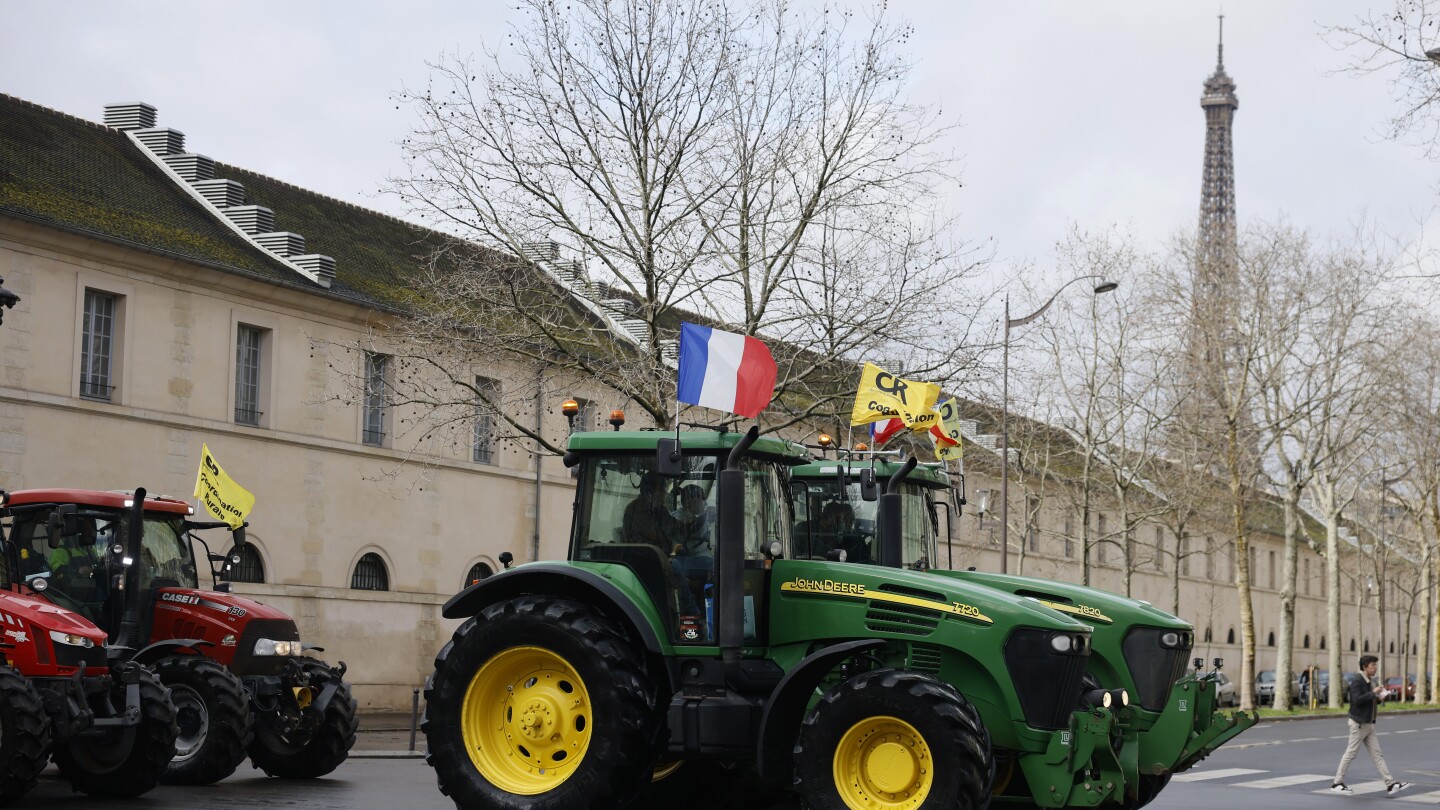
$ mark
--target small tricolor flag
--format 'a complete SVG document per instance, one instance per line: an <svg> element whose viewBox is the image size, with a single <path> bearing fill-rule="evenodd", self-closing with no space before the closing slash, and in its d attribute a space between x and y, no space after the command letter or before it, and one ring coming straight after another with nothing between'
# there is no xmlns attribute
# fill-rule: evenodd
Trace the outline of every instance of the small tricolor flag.
<svg viewBox="0 0 1440 810"><path fill-rule="evenodd" d="M868 427L874 445L877 449L882 446L890 439L905 429L904 421L897 417L878 422L871 422Z"/></svg>
<svg viewBox="0 0 1440 810"><path fill-rule="evenodd" d="M777 373L777 365L765 344L754 337L717 330L689 323L682 323L679 347L679 375L677 397L680 402L736 413L747 418L754 418L772 401Z"/></svg>

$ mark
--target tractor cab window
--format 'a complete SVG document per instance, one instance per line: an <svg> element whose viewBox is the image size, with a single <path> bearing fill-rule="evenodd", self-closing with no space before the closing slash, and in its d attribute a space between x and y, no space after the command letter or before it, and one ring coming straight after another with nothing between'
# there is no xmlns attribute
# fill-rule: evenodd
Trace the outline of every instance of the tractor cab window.
<svg viewBox="0 0 1440 810"><path fill-rule="evenodd" d="M139 567L140 588L142 593L149 593L152 588L169 587L198 588L198 580L191 551L182 529L183 521L179 516L157 516L147 515L144 520L140 559L134 561Z"/></svg>
<svg viewBox="0 0 1440 810"><path fill-rule="evenodd" d="M811 481L795 484L792 488L797 518L793 528L794 557L801 559L826 560L831 551L844 550L848 562L874 562L872 547L876 524L876 503L862 500L858 482L850 482L842 494L837 480Z"/></svg>
<svg viewBox="0 0 1440 810"><path fill-rule="evenodd" d="M46 579L46 597L61 606L74 611L97 623L101 620L109 586L106 566L107 554L117 523L116 519L85 515L76 519L71 532L62 528L53 537L48 528L50 510L40 510L16 519L11 536L16 546L19 565L18 579L30 583L40 578Z"/></svg>
<svg viewBox="0 0 1440 810"><path fill-rule="evenodd" d="M903 567L918 570L927 570L933 565L938 531L931 489L906 484L901 487L902 510L901 559Z"/></svg>

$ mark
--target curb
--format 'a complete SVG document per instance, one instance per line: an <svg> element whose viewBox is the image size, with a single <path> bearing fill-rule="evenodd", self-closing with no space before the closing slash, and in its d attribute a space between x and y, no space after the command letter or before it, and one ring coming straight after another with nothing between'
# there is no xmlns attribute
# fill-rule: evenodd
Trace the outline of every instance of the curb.
<svg viewBox="0 0 1440 810"><path fill-rule="evenodd" d="M1348 714L1304 714L1291 716L1264 716L1260 718L1260 723L1275 722L1289 722L1326 719L1345 719ZM1380 711L1379 718L1398 716L1430 714L1440 713L1440 707L1433 707L1429 708Z"/></svg>
<svg viewBox="0 0 1440 810"><path fill-rule="evenodd" d="M404 750L355 751L349 751L348 759L422 759L426 756L426 752L421 750L412 751Z"/></svg>

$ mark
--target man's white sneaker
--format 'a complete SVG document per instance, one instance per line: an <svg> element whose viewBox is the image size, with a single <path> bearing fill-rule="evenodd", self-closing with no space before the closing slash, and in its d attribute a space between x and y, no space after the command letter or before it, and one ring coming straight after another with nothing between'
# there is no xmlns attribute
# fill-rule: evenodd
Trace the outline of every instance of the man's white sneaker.
<svg viewBox="0 0 1440 810"><path fill-rule="evenodd" d="M1348 795L1353 794L1353 790L1343 783L1333 783L1330 788L1331 793L1343 794Z"/></svg>
<svg viewBox="0 0 1440 810"><path fill-rule="evenodd" d="M1411 784L1401 781L1397 781L1390 783L1387 787L1387 793L1391 795L1395 794L1408 788Z"/></svg>

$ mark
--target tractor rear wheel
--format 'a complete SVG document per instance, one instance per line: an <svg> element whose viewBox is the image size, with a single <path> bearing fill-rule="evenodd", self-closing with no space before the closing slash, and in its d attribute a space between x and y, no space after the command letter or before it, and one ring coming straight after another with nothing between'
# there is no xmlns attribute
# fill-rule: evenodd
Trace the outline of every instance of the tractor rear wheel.
<svg viewBox="0 0 1440 810"><path fill-rule="evenodd" d="M440 789L462 807L502 807L508 810L608 810L625 805L651 775L658 748L659 713L642 655L615 624L581 602L531 594L494 604L463 624L439 654L426 691L427 760L436 771Z"/></svg>
<svg viewBox="0 0 1440 810"><path fill-rule="evenodd" d="M49 758L50 738L50 721L39 695L30 682L11 667L0 665L0 807L11 803L34 787L38 775L44 768Z"/></svg>
<svg viewBox="0 0 1440 810"><path fill-rule="evenodd" d="M134 798L155 787L174 755L177 735L176 712L165 688L154 673L137 665L135 669L139 690L139 724L128 729L83 732L55 750L54 759L62 775L77 790L90 795L109 798ZM111 702L119 712L125 711L127 688L112 670Z"/></svg>
<svg viewBox="0 0 1440 810"><path fill-rule="evenodd" d="M984 810L989 804L994 774L994 761L989 735L973 706L953 687L922 673L888 669L863 673L830 690L806 717L796 745L794 783L810 810Z"/></svg>
<svg viewBox="0 0 1440 810"><path fill-rule="evenodd" d="M302 658L299 663L306 674L314 695L333 683L338 686L323 714L314 724L289 733L283 733L262 719L256 722L254 738L249 750L254 765L270 776L294 779L318 778L331 773L348 758L348 753L355 742L358 728L357 707L349 686L325 662Z"/></svg>
<svg viewBox="0 0 1440 810"><path fill-rule="evenodd" d="M156 674L171 692L171 700L175 705L180 733L176 741L176 755L161 778L164 783L177 785L205 785L217 782L231 775L244 759L251 735L251 719L248 695L239 679L225 667L214 660L200 655L178 655L162 659L155 666Z"/></svg>

